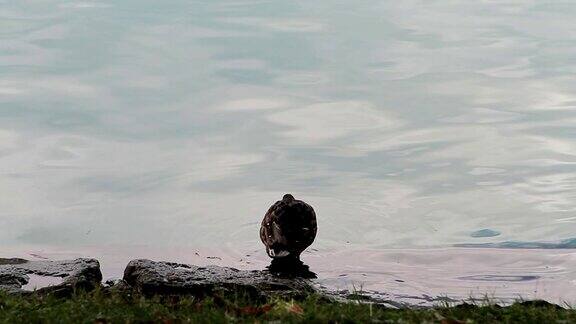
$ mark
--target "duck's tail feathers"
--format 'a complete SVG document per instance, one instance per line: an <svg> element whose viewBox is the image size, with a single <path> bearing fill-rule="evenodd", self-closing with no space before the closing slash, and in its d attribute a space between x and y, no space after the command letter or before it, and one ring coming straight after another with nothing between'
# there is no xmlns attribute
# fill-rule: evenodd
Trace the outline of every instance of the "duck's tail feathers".
<svg viewBox="0 0 576 324"><path fill-rule="evenodd" d="M267 250L269 257L274 258L281 258L286 257L290 255L290 252L286 250L282 249L272 248L268 249Z"/></svg>

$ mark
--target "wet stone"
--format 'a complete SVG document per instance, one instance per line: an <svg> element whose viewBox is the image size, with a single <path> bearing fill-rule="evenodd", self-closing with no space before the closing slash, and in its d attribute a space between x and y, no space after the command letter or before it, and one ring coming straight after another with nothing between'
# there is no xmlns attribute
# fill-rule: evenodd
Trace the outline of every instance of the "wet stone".
<svg viewBox="0 0 576 324"><path fill-rule="evenodd" d="M94 259L80 259L61 261L30 261L22 259L8 259L0 258L0 290L10 293L21 294L26 294L35 291L39 293L52 293L64 295L69 294L76 289L81 289L90 290L100 285L102 278L99 262Z"/></svg>
<svg viewBox="0 0 576 324"><path fill-rule="evenodd" d="M28 261L24 259L18 258L0 258L0 265L4 265L19 264L27 263Z"/></svg>
<svg viewBox="0 0 576 324"><path fill-rule="evenodd" d="M124 275L124 281L135 289L145 294L188 294L198 296L233 293L245 294L253 298L277 296L285 296L295 298L303 297L315 291L310 281L303 278L281 278L267 271L261 271L253 270L249 271L217 266L198 266L167 262L157 262L149 260L132 260L126 268Z"/></svg>

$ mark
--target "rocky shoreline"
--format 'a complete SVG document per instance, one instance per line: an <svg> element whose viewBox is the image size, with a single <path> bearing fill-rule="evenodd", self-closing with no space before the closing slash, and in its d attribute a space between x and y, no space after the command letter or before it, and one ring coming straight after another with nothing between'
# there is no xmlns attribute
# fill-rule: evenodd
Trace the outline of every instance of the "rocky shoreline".
<svg viewBox="0 0 576 324"><path fill-rule="evenodd" d="M0 258L0 291L13 295L25 295L38 294L42 295L71 296L75 290L90 291L99 288L105 291L121 293L138 293L145 296L166 295L186 295L198 297L242 295L252 300L265 300L275 297L295 299L304 299L309 296L316 295L335 302L360 301L366 303L372 303L394 308L414 308L414 305L400 303L362 292L336 291L327 290L307 278L283 275L267 270L239 270L234 268L211 265L207 266L200 266L170 262L164 262L140 259L130 261L125 268L123 278L115 281L102 282L102 276L99 260L82 258L72 260L56 261L45 260L33 261L17 258ZM460 304L464 301L444 299L436 301ZM535 301L543 304L554 305L544 301Z"/></svg>
<svg viewBox="0 0 576 324"><path fill-rule="evenodd" d="M337 302L360 300L400 308L409 306L377 298L355 292L343 291L330 291L316 284L308 277L302 277L265 270L239 270L234 268L211 265L207 266L200 266L170 262L162 262L143 259L132 260L127 265L122 279L103 283L99 261L95 259L80 259L60 261L32 261L15 258L0 258L0 291L17 295L44 294L63 296L68 296L78 289L90 291L99 287L105 291L123 293L138 293L145 296L164 295L188 295L198 297L240 295L253 300L264 300L275 297L294 299L303 299L313 294Z"/></svg>
<svg viewBox="0 0 576 324"><path fill-rule="evenodd" d="M282 277L265 270L254 270L250 271L218 266L199 266L168 262L159 262L143 259L129 261L122 279L112 283L103 284L99 261L95 259L80 259L61 261L32 261L15 258L10 259L0 258L0 289L10 294L30 294L34 292L42 294L69 294L78 289L91 290L101 286L105 289L127 291L136 291L145 295L178 294L201 296L236 293L245 294L252 298L265 298L275 296L295 298L303 297L318 292L309 279Z"/></svg>

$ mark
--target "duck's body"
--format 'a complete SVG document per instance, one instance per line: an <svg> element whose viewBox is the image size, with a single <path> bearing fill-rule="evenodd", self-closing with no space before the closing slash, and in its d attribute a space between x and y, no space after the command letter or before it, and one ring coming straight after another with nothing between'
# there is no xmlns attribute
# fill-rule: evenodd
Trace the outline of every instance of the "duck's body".
<svg viewBox="0 0 576 324"><path fill-rule="evenodd" d="M308 204L300 200L296 200L292 195L286 194L282 199L271 206L265 215L261 225L260 233L260 237L266 248L267 254L272 258L290 258L299 259L300 254L314 241L317 231L317 227L316 216L313 208Z"/></svg>

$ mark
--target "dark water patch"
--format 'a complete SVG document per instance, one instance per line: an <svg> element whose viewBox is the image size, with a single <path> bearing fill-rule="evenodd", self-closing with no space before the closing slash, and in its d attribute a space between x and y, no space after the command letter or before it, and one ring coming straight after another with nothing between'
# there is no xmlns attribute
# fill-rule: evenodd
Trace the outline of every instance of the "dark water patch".
<svg viewBox="0 0 576 324"><path fill-rule="evenodd" d="M540 278L539 276L527 275L475 275L471 276L467 276L457 278L463 280L482 281L503 282L518 282L535 280Z"/></svg>
<svg viewBox="0 0 576 324"><path fill-rule="evenodd" d="M497 248L520 249L576 249L576 238L572 238L570 239L566 239L559 242L536 242L514 241L508 241L497 243L474 243L454 244L455 247L482 248Z"/></svg>
<svg viewBox="0 0 576 324"><path fill-rule="evenodd" d="M483 229L472 232L470 235L470 236L474 238L492 237L500 235L501 233L497 231L489 229Z"/></svg>

